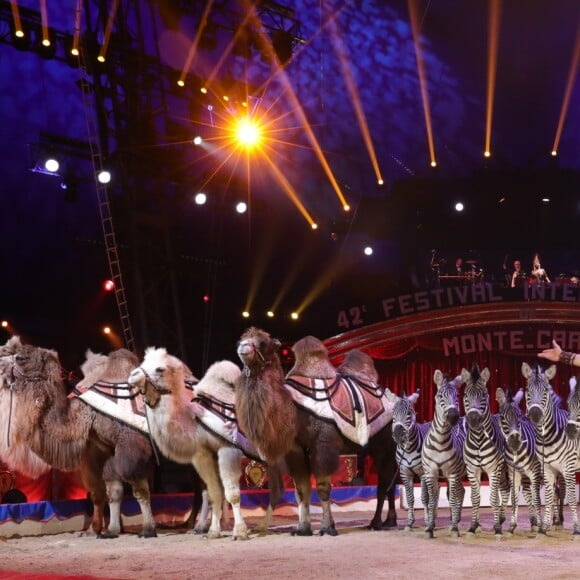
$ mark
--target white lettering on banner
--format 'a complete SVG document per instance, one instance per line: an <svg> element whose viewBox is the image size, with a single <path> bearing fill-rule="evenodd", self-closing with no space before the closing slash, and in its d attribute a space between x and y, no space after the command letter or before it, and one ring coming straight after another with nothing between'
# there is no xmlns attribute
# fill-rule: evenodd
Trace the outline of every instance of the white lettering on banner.
<svg viewBox="0 0 580 580"><path fill-rule="evenodd" d="M381 316L385 319L393 319L402 316L425 312L434 309L508 301L543 301L580 302L580 287L572 283L543 285L539 284L525 285L521 288L516 289L494 288L490 282L472 285L438 288L424 290L383 299L374 306L370 305L367 313L367 305L358 305L342 310L338 314L337 322L339 327L345 330L379 320Z"/></svg>
<svg viewBox="0 0 580 580"><path fill-rule="evenodd" d="M469 304L478 304L503 301L503 296L494 294L494 287L490 284L475 284L475 285L433 289L429 291L424 291L387 298L382 301L382 307L385 318L391 318L398 315L406 315L426 311L432 308L439 308L451 306L461 306Z"/></svg>
<svg viewBox="0 0 580 580"><path fill-rule="evenodd" d="M535 333L518 330L492 331L480 333L472 333L442 338L442 345L443 354L447 357L452 355L469 354L477 352L509 350L513 351L518 350L535 352L551 347L552 340L556 340L564 349L576 352L580 351L580 331L539 329Z"/></svg>

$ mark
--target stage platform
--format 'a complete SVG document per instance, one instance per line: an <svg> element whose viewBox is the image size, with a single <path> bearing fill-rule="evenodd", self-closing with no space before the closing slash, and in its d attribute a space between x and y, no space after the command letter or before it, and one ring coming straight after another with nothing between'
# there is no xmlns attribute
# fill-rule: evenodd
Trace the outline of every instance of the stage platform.
<svg viewBox="0 0 580 580"><path fill-rule="evenodd" d="M42 535L81 531L87 529L90 523L89 512L92 506L87 499L49 502L45 501L15 504L0 504L0 537ZM158 525L180 527L191 513L193 494L159 494L151 496L153 512ZM331 496L334 511L374 511L376 507L376 486L351 486L333 488ZM268 504L269 491L265 489L250 489L242 492L242 510L245 517L263 515ZM122 521L125 526L141 525L141 516L138 502L133 498L126 498L122 505ZM288 489L283 496L282 500L275 512L281 515L297 514L297 506L293 489ZM321 511L319 498L314 490L312 497L312 512Z"/></svg>

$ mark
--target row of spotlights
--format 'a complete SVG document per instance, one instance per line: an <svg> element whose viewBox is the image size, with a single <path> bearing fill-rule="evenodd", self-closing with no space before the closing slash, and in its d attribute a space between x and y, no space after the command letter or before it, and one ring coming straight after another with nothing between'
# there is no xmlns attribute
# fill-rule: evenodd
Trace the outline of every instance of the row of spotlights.
<svg viewBox="0 0 580 580"><path fill-rule="evenodd" d="M299 316L298 312L292 312L289 317L293 320L298 320ZM270 310L266 312L266 316L269 318L274 318L276 314L272 311ZM242 317L248 319L246 318L250 318L250 312L246 310L245 309L242 313Z"/></svg>
<svg viewBox="0 0 580 580"><path fill-rule="evenodd" d="M198 192L194 197L194 201L196 205L200 205L201 206L207 204L208 198L206 194L202 192ZM247 203L243 201L236 202L235 208L237 213L242 214L246 213L248 208Z"/></svg>
<svg viewBox="0 0 580 580"><path fill-rule="evenodd" d="M47 174L59 175L60 165L59 160L53 157L48 157L44 162L43 167ZM97 178L100 184L107 184L111 182L112 176L109 170L102 170L97 173Z"/></svg>

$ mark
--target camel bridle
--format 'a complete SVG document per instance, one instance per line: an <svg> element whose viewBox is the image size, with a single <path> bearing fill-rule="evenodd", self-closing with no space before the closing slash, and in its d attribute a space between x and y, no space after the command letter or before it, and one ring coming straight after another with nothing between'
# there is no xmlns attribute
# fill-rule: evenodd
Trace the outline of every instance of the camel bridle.
<svg viewBox="0 0 580 580"><path fill-rule="evenodd" d="M256 365L252 365L252 369L244 360L243 374L246 378L250 378L252 375L252 371L256 370L258 374L262 372L265 367L272 364L272 360L267 360L259 349L251 342L253 351L257 356L253 360L259 359Z"/></svg>
<svg viewBox="0 0 580 580"><path fill-rule="evenodd" d="M136 368L145 376L146 383L150 384L159 395L171 394L172 392L171 390L158 384L149 374L142 366ZM143 396L145 402L148 407L153 408L157 407L158 401L154 404L151 404L147 397Z"/></svg>
<svg viewBox="0 0 580 580"><path fill-rule="evenodd" d="M2 355L2 358L9 357L12 359L11 364L9 388L10 392L9 412L7 430L7 447L10 447L10 437L11 419L13 408L13 402L14 392L16 388L16 384L18 379L17 374L18 374L22 384L25 385L29 383L39 382L43 380L47 380L47 376L40 375L31 377L27 377L16 365L16 354L9 354L5 355Z"/></svg>

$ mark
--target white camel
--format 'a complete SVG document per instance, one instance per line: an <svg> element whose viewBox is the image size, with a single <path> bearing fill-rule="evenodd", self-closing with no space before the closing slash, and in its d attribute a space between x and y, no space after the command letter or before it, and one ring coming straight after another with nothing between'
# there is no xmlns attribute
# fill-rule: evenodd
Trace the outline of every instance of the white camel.
<svg viewBox="0 0 580 580"><path fill-rule="evenodd" d="M165 348L147 348L142 364L129 375L129 384L137 386L142 393L146 406L151 435L164 455L177 463L192 464L207 485L209 500L212 507L211 523L208 533L208 538L219 538L221 533L221 519L224 496L232 507L234 522L232 539L248 540L248 530L241 511L240 477L242 473L241 460L244 453L236 443L239 439L233 409L234 395L233 388L241 373L239 367L230 361L220 361L213 364L195 387L195 396L226 403L225 410L230 409L233 420L219 420L207 407L195 399L191 401L192 394L185 384L186 366L177 358L168 354ZM269 509L259 531L267 530L273 509L279 498L272 488ZM271 479L278 481L274 474Z"/></svg>

